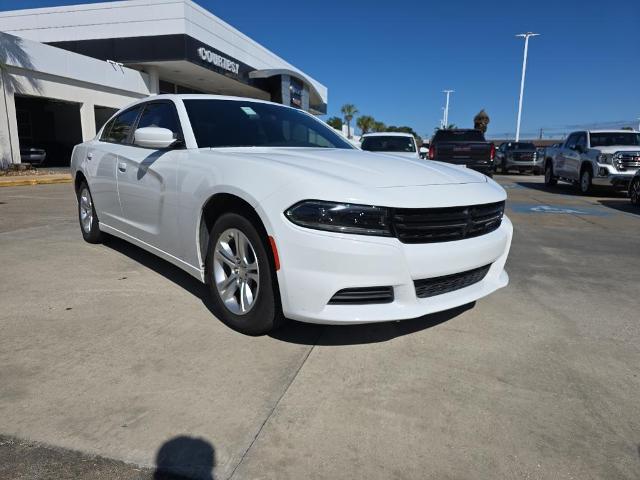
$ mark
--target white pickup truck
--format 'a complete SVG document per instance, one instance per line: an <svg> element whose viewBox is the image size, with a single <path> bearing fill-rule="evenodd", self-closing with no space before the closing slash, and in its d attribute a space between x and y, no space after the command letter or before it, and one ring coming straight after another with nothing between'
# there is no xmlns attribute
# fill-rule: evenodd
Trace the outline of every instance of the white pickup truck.
<svg viewBox="0 0 640 480"><path fill-rule="evenodd" d="M630 182L634 175L640 168L640 132L628 130L593 130L572 132L558 149L551 149L547 151L544 164L545 174L545 185L552 186L560 180L576 184L583 195L589 193L593 185L600 185L618 188L628 188Z"/></svg>

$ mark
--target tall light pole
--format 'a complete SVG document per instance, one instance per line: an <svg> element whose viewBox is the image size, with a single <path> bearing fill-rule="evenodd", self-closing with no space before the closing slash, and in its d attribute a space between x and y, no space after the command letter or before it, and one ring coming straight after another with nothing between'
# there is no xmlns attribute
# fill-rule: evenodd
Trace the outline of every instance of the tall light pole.
<svg viewBox="0 0 640 480"><path fill-rule="evenodd" d="M525 39L524 54L523 59L521 80L519 101L517 122L516 135L515 141L519 142L520 132L521 117L522 107L523 95L525 80L527 60L528 50L528 43L530 37L538 36L540 34L529 32L525 33L516 35L516 37L522 37Z"/></svg>
<svg viewBox="0 0 640 480"><path fill-rule="evenodd" d="M446 94L446 101L444 113L444 128L447 128L449 124L448 122L449 104L450 98L450 94L454 92L454 90L445 90L442 92Z"/></svg>

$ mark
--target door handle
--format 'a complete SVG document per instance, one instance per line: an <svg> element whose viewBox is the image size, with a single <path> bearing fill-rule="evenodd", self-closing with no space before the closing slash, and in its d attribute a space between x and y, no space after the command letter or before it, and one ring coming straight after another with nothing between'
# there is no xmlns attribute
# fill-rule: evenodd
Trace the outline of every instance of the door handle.
<svg viewBox="0 0 640 480"><path fill-rule="evenodd" d="M121 172L126 172L127 166L128 165L124 162L119 162L118 165L118 170Z"/></svg>

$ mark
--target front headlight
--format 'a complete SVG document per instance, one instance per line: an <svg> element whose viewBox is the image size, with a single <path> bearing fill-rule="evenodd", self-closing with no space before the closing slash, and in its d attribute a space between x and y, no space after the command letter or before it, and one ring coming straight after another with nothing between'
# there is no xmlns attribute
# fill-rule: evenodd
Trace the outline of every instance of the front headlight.
<svg viewBox="0 0 640 480"><path fill-rule="evenodd" d="M611 154L599 154L597 159L599 163L608 164L612 163L611 162L611 158L612 158Z"/></svg>
<svg viewBox="0 0 640 480"><path fill-rule="evenodd" d="M284 212L286 217L293 223L300 226L315 229L343 233L380 236L392 236L390 227L389 212L387 208L373 206L349 204L315 200L305 200L294 205Z"/></svg>

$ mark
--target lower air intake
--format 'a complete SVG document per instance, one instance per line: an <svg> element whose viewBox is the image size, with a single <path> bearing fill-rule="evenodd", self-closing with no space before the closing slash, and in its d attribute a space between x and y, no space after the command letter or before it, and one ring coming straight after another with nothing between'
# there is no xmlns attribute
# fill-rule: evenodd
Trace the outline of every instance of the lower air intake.
<svg viewBox="0 0 640 480"><path fill-rule="evenodd" d="M391 303L394 299L394 294L393 287L389 286L382 287L373 287L351 288L340 290L333 296L329 302L332 305L352 305L375 304Z"/></svg>
<svg viewBox="0 0 640 480"><path fill-rule="evenodd" d="M484 278L489 270L491 265L488 265L460 273L418 280L414 281L417 298L426 298L450 292L464 288L479 282Z"/></svg>

